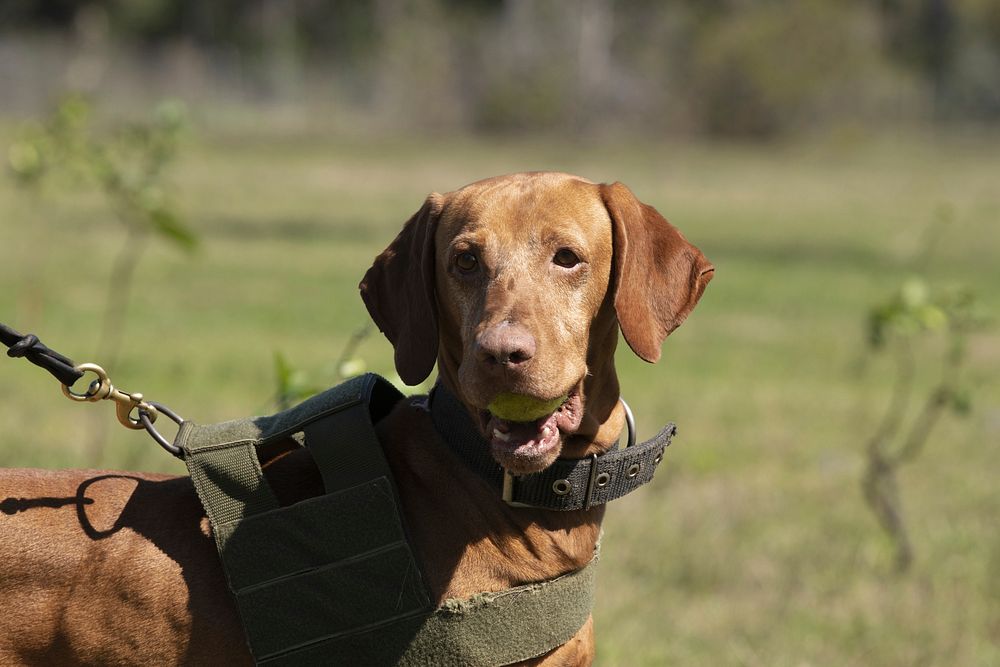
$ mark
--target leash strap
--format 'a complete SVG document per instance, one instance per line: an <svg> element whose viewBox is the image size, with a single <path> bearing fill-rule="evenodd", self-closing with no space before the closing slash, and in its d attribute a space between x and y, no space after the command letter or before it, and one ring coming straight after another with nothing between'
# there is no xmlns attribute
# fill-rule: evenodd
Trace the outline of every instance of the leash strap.
<svg viewBox="0 0 1000 667"><path fill-rule="evenodd" d="M85 373L76 369L74 363L68 358L52 350L46 346L33 334L23 335L0 322L0 341L9 348L6 355L13 358L23 357L32 363L46 370L64 385L71 386Z"/></svg>
<svg viewBox="0 0 1000 667"><path fill-rule="evenodd" d="M563 511L586 509L621 497L652 480L656 469L677 430L675 424L669 423L653 439L622 449L614 449L602 455L581 459L557 459L553 465L540 473L513 477L507 475L491 456L488 444L472 421L465 406L442 384L434 386L430 404L432 420L443 439L467 466L504 494L505 500L512 505Z"/></svg>
<svg viewBox="0 0 1000 667"><path fill-rule="evenodd" d="M394 483L373 427L402 397L388 382L371 373L347 382L277 415L202 426L184 421L174 444L181 448L196 490L210 520L227 581L237 604L250 649L257 663L268 667L339 664L420 666L427 664L482 667L534 658L569 640L589 618L593 603L596 556L585 568L558 578L497 593L484 593L467 600L448 600L435 610L406 537ZM322 475L327 494L281 508L263 475L256 449L289 436L310 448Z"/></svg>

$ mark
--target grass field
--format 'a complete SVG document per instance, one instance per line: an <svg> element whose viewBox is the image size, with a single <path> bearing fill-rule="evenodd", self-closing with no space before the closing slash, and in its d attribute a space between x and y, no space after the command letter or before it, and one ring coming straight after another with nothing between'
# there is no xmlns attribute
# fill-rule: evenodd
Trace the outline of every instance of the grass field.
<svg viewBox="0 0 1000 667"><path fill-rule="evenodd" d="M1000 312L1000 137L849 136L794 145L761 147L675 143L594 145L510 140L371 141L306 133L205 131L189 140L173 179L202 247L193 256L153 244L139 269L115 385L159 401L202 423L273 410L275 351L320 382L328 381L347 338L368 320L355 286L372 259L431 190L445 191L481 177L526 169L558 169L603 181L621 180L672 220L717 266L717 275L690 320L667 341L661 363L651 367L620 350L621 383L646 438L668 420L677 420L681 432L655 484L615 504L608 512L596 619L600 665L1000 665L1000 336L995 328L972 339L970 375L977 392L971 416L943 419L921 458L901 472L900 484L917 558L906 576L892 573L892 549L863 503L859 485L865 443L886 404L891 365L866 351L864 316L909 274L935 219L949 221L935 241L926 272L934 282L971 284L990 313ZM0 321L31 332L77 361L91 360L119 229L93 194L27 195L0 177ZM138 468L183 471L144 435L118 428L111 407L71 405L48 376L22 361L0 360L0 465ZM374 335L359 350L371 370L391 374L391 350ZM0 147L13 136L10 124L0 127Z"/></svg>

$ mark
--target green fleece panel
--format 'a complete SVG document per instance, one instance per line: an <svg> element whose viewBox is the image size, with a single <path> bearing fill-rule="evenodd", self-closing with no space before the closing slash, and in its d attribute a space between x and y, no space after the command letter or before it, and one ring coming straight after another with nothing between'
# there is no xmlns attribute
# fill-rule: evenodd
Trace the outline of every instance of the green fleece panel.
<svg viewBox="0 0 1000 667"><path fill-rule="evenodd" d="M247 587L335 562L405 540L389 481L382 477L376 480L332 494L317 497L286 507L213 527L222 548L222 555L231 589L238 592Z"/></svg>
<svg viewBox="0 0 1000 667"><path fill-rule="evenodd" d="M593 606L597 557L585 567L551 581L524 586L497 593L485 593L468 600L447 600L426 622L398 664L407 666L430 665L464 667L488 667L506 664L539 656L571 639L589 618Z"/></svg>

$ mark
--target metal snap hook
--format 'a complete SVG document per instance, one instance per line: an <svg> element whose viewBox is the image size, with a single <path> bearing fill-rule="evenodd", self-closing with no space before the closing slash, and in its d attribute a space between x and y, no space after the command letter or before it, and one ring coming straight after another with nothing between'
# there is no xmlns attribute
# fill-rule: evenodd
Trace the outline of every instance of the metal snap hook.
<svg viewBox="0 0 1000 667"><path fill-rule="evenodd" d="M95 402L106 399L112 400L116 405L116 417L123 426L135 430L145 429L159 445L174 456L181 457L183 451L169 442L152 426L161 411L180 426L185 421L175 413L161 404L144 401L143 394L123 392L113 386L107 372L97 364L85 363L73 368L81 374L88 372L94 373L98 378L91 382L85 394L74 392L70 385L62 384L63 394L75 402Z"/></svg>

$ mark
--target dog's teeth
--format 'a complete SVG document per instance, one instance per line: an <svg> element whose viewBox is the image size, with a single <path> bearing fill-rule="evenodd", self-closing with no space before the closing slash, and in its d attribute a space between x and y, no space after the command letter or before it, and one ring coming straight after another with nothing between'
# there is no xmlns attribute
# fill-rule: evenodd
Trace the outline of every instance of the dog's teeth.
<svg viewBox="0 0 1000 667"><path fill-rule="evenodd" d="M493 432L493 436L498 439L504 442L508 442L510 439L510 433L504 433L494 427Z"/></svg>
<svg viewBox="0 0 1000 667"><path fill-rule="evenodd" d="M546 437L550 436L552 432L550 427L546 426L542 428L542 434L543 438Z"/></svg>

